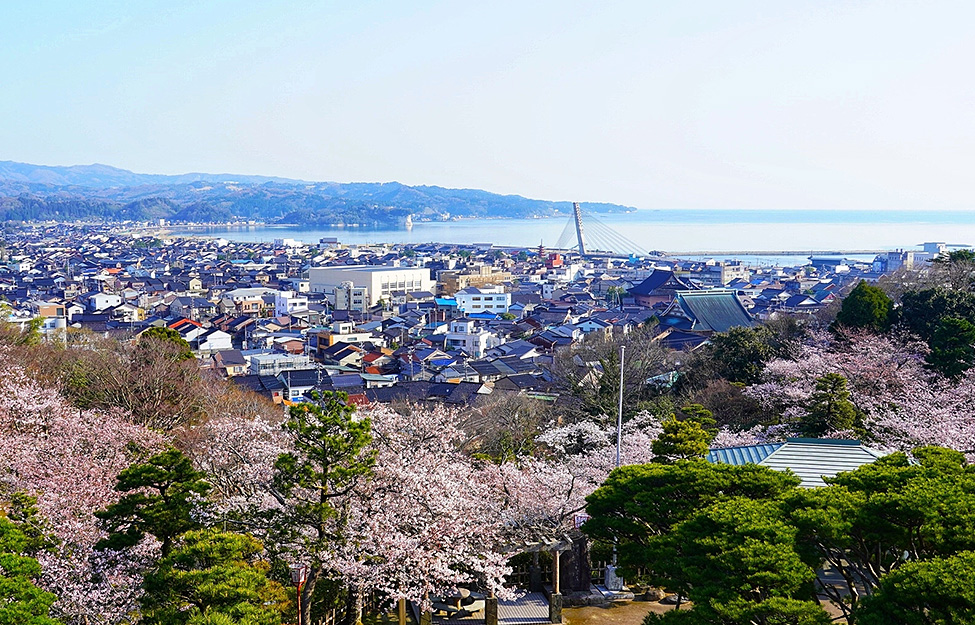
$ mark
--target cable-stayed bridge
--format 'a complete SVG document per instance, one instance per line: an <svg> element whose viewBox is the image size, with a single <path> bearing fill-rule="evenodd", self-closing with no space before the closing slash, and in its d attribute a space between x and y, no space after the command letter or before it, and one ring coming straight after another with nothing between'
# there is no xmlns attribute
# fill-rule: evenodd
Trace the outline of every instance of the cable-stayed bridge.
<svg viewBox="0 0 975 625"><path fill-rule="evenodd" d="M625 255L646 256L651 254L646 247L634 242L601 221L591 211L583 211L578 203L573 203L573 216L569 219L560 236L555 246L559 249L575 249L583 256L600 255Z"/></svg>

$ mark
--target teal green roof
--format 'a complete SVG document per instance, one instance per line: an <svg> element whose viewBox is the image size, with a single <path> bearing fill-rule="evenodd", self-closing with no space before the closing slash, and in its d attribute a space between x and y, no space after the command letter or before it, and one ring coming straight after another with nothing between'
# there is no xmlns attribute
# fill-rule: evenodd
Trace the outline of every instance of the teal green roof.
<svg viewBox="0 0 975 625"><path fill-rule="evenodd" d="M864 446L857 440L832 439L790 438L783 443L775 443L711 450L706 458L709 462L739 465L753 463L779 471L790 471L801 480L800 486L804 488L812 488L825 486L824 477L832 477L842 472L854 470L881 457L882 453Z"/></svg>
<svg viewBox="0 0 975 625"><path fill-rule="evenodd" d="M703 291L677 291L677 297L678 303L688 316L692 318L694 322L691 330L702 331L726 332L733 327L749 327L754 324L753 320L741 303L734 291L725 289L716 289Z"/></svg>

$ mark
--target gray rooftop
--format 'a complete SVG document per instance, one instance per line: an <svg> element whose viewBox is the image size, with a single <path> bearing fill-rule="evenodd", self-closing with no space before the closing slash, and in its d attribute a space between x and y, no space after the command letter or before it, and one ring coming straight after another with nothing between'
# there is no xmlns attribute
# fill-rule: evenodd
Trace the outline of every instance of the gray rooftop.
<svg viewBox="0 0 975 625"><path fill-rule="evenodd" d="M831 439L789 438L783 443L775 443L713 450L705 457L709 462L739 465L753 463L779 471L789 470L801 480L800 487L813 488L826 486L823 477L833 477L839 473L854 470L883 456L883 453L866 447L857 440Z"/></svg>

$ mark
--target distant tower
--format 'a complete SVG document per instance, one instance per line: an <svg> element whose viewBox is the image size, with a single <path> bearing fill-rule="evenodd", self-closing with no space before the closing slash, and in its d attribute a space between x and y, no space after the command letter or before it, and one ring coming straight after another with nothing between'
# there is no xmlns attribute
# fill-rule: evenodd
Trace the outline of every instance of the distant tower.
<svg viewBox="0 0 975 625"><path fill-rule="evenodd" d="M577 235L579 252L581 256L585 256L586 252L583 225L582 222L582 215L580 206L577 202L573 204L575 224Z"/></svg>
<svg viewBox="0 0 975 625"><path fill-rule="evenodd" d="M539 258L543 258L545 253L545 249L543 245L543 243L540 239L540 244L538 248L538 254Z"/></svg>

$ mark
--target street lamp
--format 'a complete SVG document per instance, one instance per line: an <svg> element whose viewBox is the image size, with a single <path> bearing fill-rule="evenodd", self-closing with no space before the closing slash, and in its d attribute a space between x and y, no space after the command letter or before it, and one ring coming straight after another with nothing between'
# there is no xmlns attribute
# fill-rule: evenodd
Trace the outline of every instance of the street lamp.
<svg viewBox="0 0 975 625"><path fill-rule="evenodd" d="M308 571L308 566L298 564L294 564L289 567L292 584L296 586L297 620L297 625L302 625L301 592L301 588L307 579Z"/></svg>

